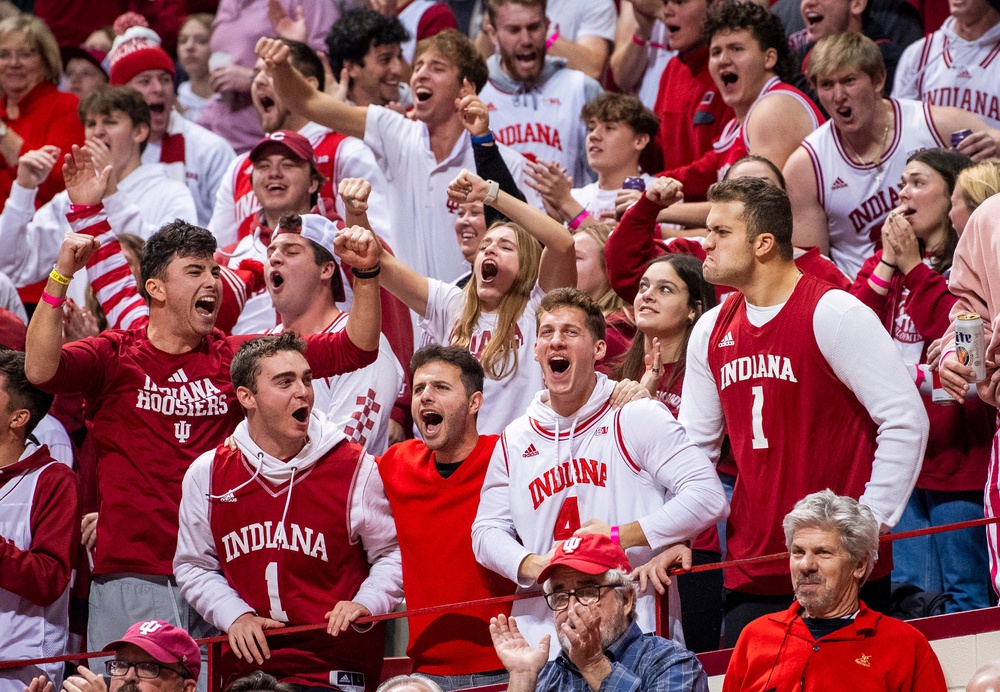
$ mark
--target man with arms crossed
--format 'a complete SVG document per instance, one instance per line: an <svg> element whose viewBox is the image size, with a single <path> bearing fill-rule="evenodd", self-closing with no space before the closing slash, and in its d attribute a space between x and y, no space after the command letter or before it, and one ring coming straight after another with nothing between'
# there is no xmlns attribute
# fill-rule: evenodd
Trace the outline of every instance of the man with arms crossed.
<svg viewBox="0 0 1000 692"><path fill-rule="evenodd" d="M693 441L715 461L727 431L739 475L728 525L728 560L782 552L784 547L778 526L782 517L803 494L825 488L856 497L873 511L884 533L898 522L917 477L927 440L928 422L916 389L892 341L873 313L855 298L814 277L802 274L793 261L791 206L784 192L766 181L741 176L710 187L705 279L738 290L697 322L690 338L679 419ZM787 607L791 594L783 566L769 561L726 570L726 639L730 647L745 624L760 615ZM887 605L890 565L881 562L873 588Z"/></svg>
<svg viewBox="0 0 1000 692"><path fill-rule="evenodd" d="M281 680L307 686L374 689L380 680L384 625L363 634L346 630L356 618L390 611L402 598L399 553L392 516L373 458L348 440L338 426L313 407L312 371L304 355L305 344L289 331L281 335L255 338L241 346L231 362L232 382L246 417L233 432L233 448L223 444L199 456L185 475L174 567L183 597L207 620L228 634L232 649L243 662L233 675L242 675L262 666ZM340 256L357 267L374 265L377 243L371 231L354 229L348 239L348 251ZM312 632L266 642L262 630L315 623L322 616L328 619L328 633Z"/></svg>
<svg viewBox="0 0 1000 692"><path fill-rule="evenodd" d="M534 351L548 388L538 393L525 415L507 426L491 459L472 536L478 561L524 587L530 587L549 563L557 543L589 532L606 534L627 550L633 567L647 563L659 549L691 539L728 513L721 483L706 456L694 446L663 403L645 399L614 408L610 400L616 384L595 371L595 363L605 354L605 324L601 311L585 293L565 287L548 292L537 310L538 331ZM550 614L541 598L516 601L512 610L532 647L546 634L556 634ZM636 604L639 625L644 632L654 631L654 596L645 595ZM672 589L671 622L679 622L679 601Z"/></svg>

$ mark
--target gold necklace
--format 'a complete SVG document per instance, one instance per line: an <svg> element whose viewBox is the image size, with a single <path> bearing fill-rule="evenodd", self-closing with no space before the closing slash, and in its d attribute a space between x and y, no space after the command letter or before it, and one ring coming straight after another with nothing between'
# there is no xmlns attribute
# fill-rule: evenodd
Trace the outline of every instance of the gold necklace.
<svg viewBox="0 0 1000 692"><path fill-rule="evenodd" d="M877 169L876 180L876 185L880 184L883 171L883 157L886 151L887 139L892 119L891 115L887 111L886 116L886 122L880 147L874 160L870 161L863 159L846 137L842 138L843 143L846 145L853 160L859 163L863 166L873 166Z"/></svg>

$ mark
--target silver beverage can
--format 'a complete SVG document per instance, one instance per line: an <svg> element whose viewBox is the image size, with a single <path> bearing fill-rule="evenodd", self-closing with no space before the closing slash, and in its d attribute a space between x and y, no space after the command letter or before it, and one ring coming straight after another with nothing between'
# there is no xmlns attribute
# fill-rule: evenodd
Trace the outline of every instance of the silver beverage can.
<svg viewBox="0 0 1000 692"><path fill-rule="evenodd" d="M955 324L956 346L956 356L960 364L973 369L975 382L983 381L986 377L984 330L982 320L979 314L967 314L958 315Z"/></svg>
<svg viewBox="0 0 1000 692"><path fill-rule="evenodd" d="M951 147L953 148L957 147L960 142L973 133L971 129L967 129L954 132L950 135Z"/></svg>
<svg viewBox="0 0 1000 692"><path fill-rule="evenodd" d="M622 185L622 189L627 189L641 191L639 192L645 191L646 187L644 179L640 177L628 176L630 177L626 177Z"/></svg>

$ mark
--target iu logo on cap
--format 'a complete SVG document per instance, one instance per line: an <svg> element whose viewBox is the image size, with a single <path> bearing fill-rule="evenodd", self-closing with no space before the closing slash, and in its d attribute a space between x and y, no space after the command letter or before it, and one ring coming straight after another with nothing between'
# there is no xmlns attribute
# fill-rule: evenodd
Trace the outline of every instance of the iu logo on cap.
<svg viewBox="0 0 1000 692"><path fill-rule="evenodd" d="M573 536L565 541L562 546L563 552L568 554L574 552L580 545L582 541L581 537Z"/></svg>
<svg viewBox="0 0 1000 692"><path fill-rule="evenodd" d="M141 623L139 627L139 633L143 635L150 635L162 628L163 624L156 620L152 620Z"/></svg>

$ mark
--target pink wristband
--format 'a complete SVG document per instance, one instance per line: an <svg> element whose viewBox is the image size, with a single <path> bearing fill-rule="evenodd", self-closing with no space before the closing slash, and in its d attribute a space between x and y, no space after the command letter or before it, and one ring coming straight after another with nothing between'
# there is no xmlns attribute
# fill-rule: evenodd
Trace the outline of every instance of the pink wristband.
<svg viewBox="0 0 1000 692"><path fill-rule="evenodd" d="M616 545L620 545L619 526L613 526L610 530L610 540L616 544Z"/></svg>
<svg viewBox="0 0 1000 692"><path fill-rule="evenodd" d="M55 309L61 308L66 302L66 298L58 298L44 291L41 294L41 300L51 306Z"/></svg>
<svg viewBox="0 0 1000 692"><path fill-rule="evenodd" d="M876 286L880 288L888 290L890 287L890 283L882 279L873 273L868 277L871 282Z"/></svg>
<svg viewBox="0 0 1000 692"><path fill-rule="evenodd" d="M552 45L561 37L557 29L549 36L546 42L546 50L551 49Z"/></svg>
<svg viewBox="0 0 1000 692"><path fill-rule="evenodd" d="M634 32L631 37L633 43L641 47L646 47L650 44L648 41L640 39Z"/></svg>
<svg viewBox="0 0 1000 692"><path fill-rule="evenodd" d="M584 209L568 224L568 228L575 231L579 228L582 222L590 216L590 212Z"/></svg>

